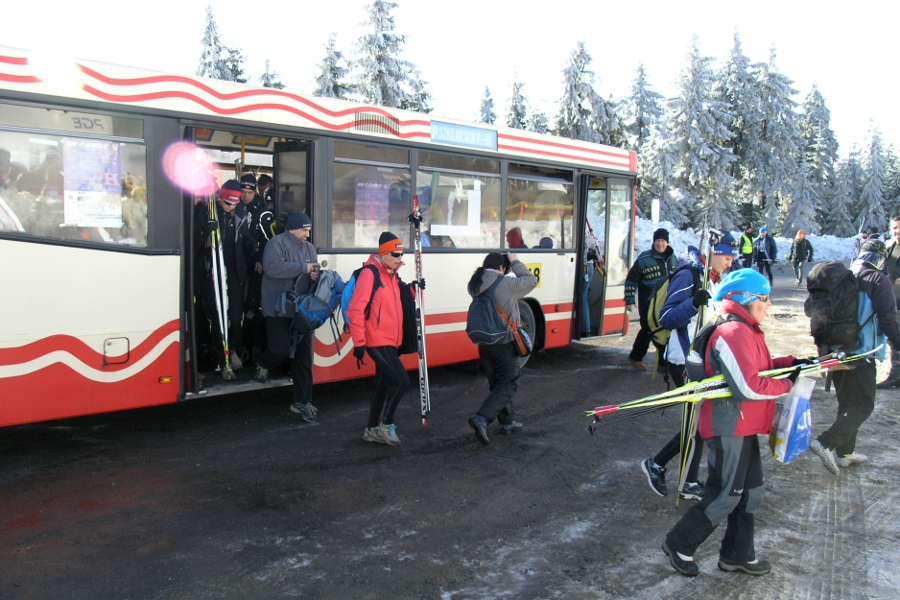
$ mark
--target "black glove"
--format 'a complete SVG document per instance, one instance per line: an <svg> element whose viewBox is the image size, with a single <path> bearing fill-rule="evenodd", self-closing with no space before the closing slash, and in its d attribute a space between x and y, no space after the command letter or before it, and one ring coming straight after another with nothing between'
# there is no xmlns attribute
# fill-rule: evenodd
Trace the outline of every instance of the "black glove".
<svg viewBox="0 0 900 600"><path fill-rule="evenodd" d="M359 370L362 364L366 364L364 361L366 346L356 346L353 350L353 355L357 360L357 364Z"/></svg>
<svg viewBox="0 0 900 600"><path fill-rule="evenodd" d="M426 284L424 278L422 278L417 281L413 281L410 283L410 287L415 288L422 289L422 290L426 289Z"/></svg>
<svg viewBox="0 0 900 600"><path fill-rule="evenodd" d="M814 364L816 360L809 358L795 358L791 365L792 367L801 366L805 366Z"/></svg>
<svg viewBox="0 0 900 600"><path fill-rule="evenodd" d="M802 367L798 366L788 375L787 379L789 379L792 383L796 383L797 378L800 376Z"/></svg>
<svg viewBox="0 0 900 600"><path fill-rule="evenodd" d="M811 257L810 259L807 260L808 263L811 263L812 261Z"/></svg>
<svg viewBox="0 0 900 600"><path fill-rule="evenodd" d="M710 298L710 293L706 290L700 289L702 290L697 291L693 297L693 305L697 308L708 305Z"/></svg>

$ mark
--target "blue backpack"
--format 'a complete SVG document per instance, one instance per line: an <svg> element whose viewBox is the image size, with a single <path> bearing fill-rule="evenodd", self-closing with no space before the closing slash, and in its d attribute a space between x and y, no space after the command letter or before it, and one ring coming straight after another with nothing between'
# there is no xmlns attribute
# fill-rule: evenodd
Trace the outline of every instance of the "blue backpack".
<svg viewBox="0 0 900 600"><path fill-rule="evenodd" d="M341 300L341 304L344 321L344 332L349 332L349 320L348 313L352 299L360 273L367 268L372 272L374 279L371 296L365 310L365 319L368 319L371 313L371 304L377 289L383 285L377 268L373 265L365 265L354 271L344 286Z"/></svg>
<svg viewBox="0 0 900 600"><path fill-rule="evenodd" d="M337 272L332 270L321 270L315 286L306 294L294 297L294 303L296 310L292 322L292 329L298 333L303 334L314 330L320 327L327 321L331 321L336 340L339 339L335 314L341 304L342 294L345 286L343 280Z"/></svg>

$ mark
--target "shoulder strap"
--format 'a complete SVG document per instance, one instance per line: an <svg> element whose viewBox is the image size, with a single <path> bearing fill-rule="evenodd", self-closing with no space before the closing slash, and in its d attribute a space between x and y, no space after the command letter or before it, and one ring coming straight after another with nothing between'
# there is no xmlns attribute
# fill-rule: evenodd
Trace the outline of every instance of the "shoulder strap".
<svg viewBox="0 0 900 600"><path fill-rule="evenodd" d="M502 275L497 277L491 286L478 296L484 295L488 295L493 298L494 291L504 276Z"/></svg>
<svg viewBox="0 0 900 600"><path fill-rule="evenodd" d="M367 321L371 315L372 305L377 289L383 285L381 281L380 273L379 272L375 265L370 264L366 264L360 271L367 268L370 269L373 275L373 284L371 294L364 313Z"/></svg>

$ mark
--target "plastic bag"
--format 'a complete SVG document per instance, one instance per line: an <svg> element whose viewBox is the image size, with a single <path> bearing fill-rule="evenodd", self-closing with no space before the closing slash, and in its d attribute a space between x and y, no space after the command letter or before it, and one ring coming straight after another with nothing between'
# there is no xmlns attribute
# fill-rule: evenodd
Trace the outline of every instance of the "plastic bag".
<svg viewBox="0 0 900 600"><path fill-rule="evenodd" d="M808 377L800 376L791 391L780 399L776 405L776 410L772 429L769 436L770 447L776 461L783 463L788 463L794 460L809 448L812 433L810 405L810 397L815 385L814 381Z"/></svg>

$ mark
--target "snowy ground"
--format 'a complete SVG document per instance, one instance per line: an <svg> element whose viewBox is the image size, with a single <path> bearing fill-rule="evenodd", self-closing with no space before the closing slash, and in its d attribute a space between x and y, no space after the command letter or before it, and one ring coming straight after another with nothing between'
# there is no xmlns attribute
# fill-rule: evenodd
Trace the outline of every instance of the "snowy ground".
<svg viewBox="0 0 900 600"><path fill-rule="evenodd" d="M700 232L696 232L690 228L684 231L678 230L671 222L665 221L656 223L643 219L638 219L636 226L637 231L636 236L635 257L641 252L650 248L652 243L653 232L660 227L667 229L670 234L670 243L673 247L676 255L680 255L690 245L700 247ZM830 235L808 235L807 238L813 246L815 262L834 261L849 261L853 255L856 238L840 238ZM775 236L778 250L777 260L786 261L790 250L792 239ZM734 238L739 239L742 232L738 231L733 231Z"/></svg>

